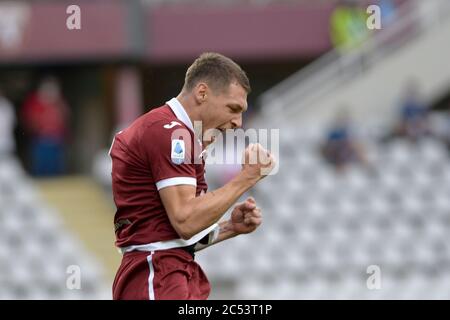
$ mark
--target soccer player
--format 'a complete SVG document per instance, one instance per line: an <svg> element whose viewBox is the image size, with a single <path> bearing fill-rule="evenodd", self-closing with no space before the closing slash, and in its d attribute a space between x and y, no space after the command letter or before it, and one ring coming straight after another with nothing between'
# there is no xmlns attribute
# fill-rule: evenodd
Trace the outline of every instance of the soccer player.
<svg viewBox="0 0 450 320"><path fill-rule="evenodd" d="M224 214L242 195L270 172L275 164L274 157L259 144L252 144L246 148L241 172L227 184L216 190L208 192L205 177L202 142L194 132L193 123L201 122L203 134L208 129L224 130L238 128L242 126L242 114L247 108L246 98L250 90L249 81L244 71L231 59L216 53L203 53L187 70L184 85L179 95L162 106L143 115L127 128L116 135L111 147L113 195L117 209L114 220L117 246L124 255L113 284L113 299L206 299L210 292L209 282L201 268L194 260L194 252L238 235L253 232L262 222L261 211L251 197L234 207L229 220L218 222Z"/></svg>

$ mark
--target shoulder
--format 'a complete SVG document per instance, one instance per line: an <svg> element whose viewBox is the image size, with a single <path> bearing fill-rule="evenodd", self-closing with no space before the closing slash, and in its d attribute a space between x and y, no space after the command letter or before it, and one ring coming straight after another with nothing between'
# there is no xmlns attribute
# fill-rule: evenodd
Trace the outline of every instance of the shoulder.
<svg viewBox="0 0 450 320"><path fill-rule="evenodd" d="M189 155L192 149L191 147L194 135L192 131L180 120L173 114L169 106L163 106L163 107L155 109L143 116L136 137L135 143L137 147L148 155L151 154L170 154L173 150L183 148Z"/></svg>
<svg viewBox="0 0 450 320"><path fill-rule="evenodd" d="M141 129L143 135L156 135L160 138L169 137L178 134L188 137L192 136L191 130L180 120L173 114L169 106L165 105L149 112L145 115L143 120Z"/></svg>
<svg viewBox="0 0 450 320"><path fill-rule="evenodd" d="M168 105L164 105L154 109L142 115L138 118L126 128L119 132L134 137L140 137L144 134L160 134L164 135L166 133L172 131L171 129L183 128L188 129L186 125L179 120L175 116Z"/></svg>

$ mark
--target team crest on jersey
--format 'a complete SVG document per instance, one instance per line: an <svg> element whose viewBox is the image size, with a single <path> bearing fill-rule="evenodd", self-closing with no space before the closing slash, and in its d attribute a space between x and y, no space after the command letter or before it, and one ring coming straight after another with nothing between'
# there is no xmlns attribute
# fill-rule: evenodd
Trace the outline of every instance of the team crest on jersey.
<svg viewBox="0 0 450 320"><path fill-rule="evenodd" d="M175 139L170 142L172 143L171 150L171 159L173 163L177 164L181 164L184 162L185 154L185 145L183 140Z"/></svg>

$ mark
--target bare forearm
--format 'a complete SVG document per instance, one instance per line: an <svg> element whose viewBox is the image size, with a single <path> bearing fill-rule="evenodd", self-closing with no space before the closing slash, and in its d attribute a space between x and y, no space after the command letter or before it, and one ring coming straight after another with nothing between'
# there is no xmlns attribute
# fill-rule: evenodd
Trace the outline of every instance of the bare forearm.
<svg viewBox="0 0 450 320"><path fill-rule="evenodd" d="M257 182L253 179L249 179L245 174L241 173L224 186L216 190L207 193L202 196L191 199L186 206L186 219L184 223L189 234L195 234L217 222L230 207L249 189Z"/></svg>
<svg viewBox="0 0 450 320"><path fill-rule="evenodd" d="M223 221L219 223L219 226L220 230L217 239L215 239L212 243L206 244L202 244L198 243L195 248L195 251L199 251L204 249L210 246L234 237L238 235L239 234L234 231L233 231L229 223L229 221Z"/></svg>
<svg viewBox="0 0 450 320"><path fill-rule="evenodd" d="M258 144L252 144L245 150L244 157L244 162L242 166L242 170L239 174L223 187L199 197L195 197L195 187L191 185L182 185L162 188L159 192L170 221L176 232L184 239L188 239L209 227L218 221L223 215L242 195L259 181L265 177L275 165L275 160L272 155ZM259 159L255 164L250 163L252 159ZM245 225L240 228L245 231L247 228ZM240 233L245 233L237 230Z"/></svg>

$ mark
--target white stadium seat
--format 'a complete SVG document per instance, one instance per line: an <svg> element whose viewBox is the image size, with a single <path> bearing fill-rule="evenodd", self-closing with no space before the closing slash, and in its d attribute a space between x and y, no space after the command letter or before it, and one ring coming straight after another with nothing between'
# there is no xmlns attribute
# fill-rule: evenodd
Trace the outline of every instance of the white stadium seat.
<svg viewBox="0 0 450 320"><path fill-rule="evenodd" d="M287 159L288 165L282 169L276 183L267 183L256 188L255 197L259 201L259 194L264 195L263 211L270 226L266 225L257 238L248 238L249 243L256 240L258 247L271 248L274 269L286 271L282 279L266 282L264 286L265 294L261 294L263 278L273 278L273 270L270 266L270 254L262 254L258 251L248 259L237 259L232 262L238 264L253 261L252 265L260 278L247 281L242 277L236 283L237 293L241 292L243 298L276 299L280 297L308 299L318 298L333 299L398 299L415 298L424 299L435 298L444 299L449 297L450 268L450 164L448 152L440 142L426 140L416 145L399 139L384 145L370 144L369 157L374 163L377 173L369 174L365 168L352 167L342 174L336 174L320 158L317 138L308 140L305 135L299 148L290 150ZM384 275L383 290L368 290L366 284L366 267L378 263ZM440 265L447 266L433 279L427 270ZM330 272L337 274L338 280L329 277Z"/></svg>
<svg viewBox="0 0 450 320"><path fill-rule="evenodd" d="M12 158L5 161L0 161L0 187L2 191L0 197L0 299L111 299L105 292L109 292L111 288L104 288L99 277L98 267L93 263L93 259L85 257L84 251L80 249L78 243L69 237L57 215L44 205L42 201L38 196L34 186L25 173L16 159ZM76 263L82 265L85 289L81 290L68 290L66 285L68 262Z"/></svg>

